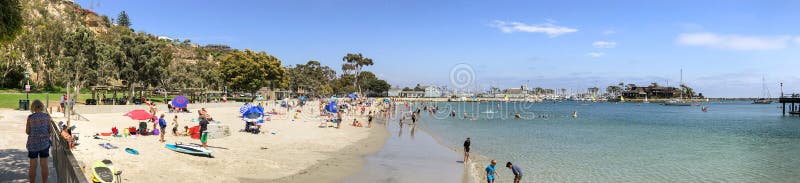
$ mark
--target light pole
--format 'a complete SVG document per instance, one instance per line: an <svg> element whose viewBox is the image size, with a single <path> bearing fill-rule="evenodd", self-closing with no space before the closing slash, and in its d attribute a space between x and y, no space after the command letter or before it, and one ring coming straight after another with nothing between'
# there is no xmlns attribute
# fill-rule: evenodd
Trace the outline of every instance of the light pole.
<svg viewBox="0 0 800 183"><path fill-rule="evenodd" d="M29 99L30 86L29 83L30 74L27 70L24 74L26 79L26 83L25 87L26 93L26 101L30 102Z"/></svg>

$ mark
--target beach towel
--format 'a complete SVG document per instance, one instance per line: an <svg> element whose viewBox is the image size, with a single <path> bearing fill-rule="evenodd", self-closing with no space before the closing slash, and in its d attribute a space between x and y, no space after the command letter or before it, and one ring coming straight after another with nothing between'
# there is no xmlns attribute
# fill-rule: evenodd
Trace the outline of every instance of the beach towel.
<svg viewBox="0 0 800 183"><path fill-rule="evenodd" d="M199 130L200 130L200 126L194 126L189 129L189 135L190 135L192 139L200 139L200 135Z"/></svg>
<svg viewBox="0 0 800 183"><path fill-rule="evenodd" d="M115 146L111 145L113 144L108 143L105 143L101 144L97 144L100 146L107 149L116 149L119 147Z"/></svg>

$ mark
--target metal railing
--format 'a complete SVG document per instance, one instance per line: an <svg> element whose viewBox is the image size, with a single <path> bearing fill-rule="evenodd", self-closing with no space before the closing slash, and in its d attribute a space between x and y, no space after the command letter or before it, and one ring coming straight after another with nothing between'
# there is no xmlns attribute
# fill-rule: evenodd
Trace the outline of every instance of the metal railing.
<svg viewBox="0 0 800 183"><path fill-rule="evenodd" d="M53 133L51 136L51 157L53 161L57 175L57 179L59 183L85 183L89 182L86 178L84 173L79 165L77 160L74 156L69 148L69 144L67 140L62 136L61 137L60 129L57 124L53 121L51 121L51 132Z"/></svg>

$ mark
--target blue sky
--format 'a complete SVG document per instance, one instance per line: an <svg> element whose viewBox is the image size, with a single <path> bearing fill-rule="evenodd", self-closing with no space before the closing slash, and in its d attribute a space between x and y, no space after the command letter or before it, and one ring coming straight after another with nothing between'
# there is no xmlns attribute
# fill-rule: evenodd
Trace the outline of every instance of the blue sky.
<svg viewBox="0 0 800 183"><path fill-rule="evenodd" d="M503 88L519 86L527 82L532 86L569 89L579 91L592 86L605 86L622 82L646 85L652 82L674 85L679 84L681 67L684 71L684 82L710 97L755 97L761 94L761 79L765 78L773 96L780 94L778 83L783 82L786 93L800 90L800 10L800 1L563 1L403 1L375 0L369 1L295 0L291 1L119 0L75 0L84 7L114 17L121 11L129 12L134 29L174 38L185 39L201 44L221 43L240 49L247 48L267 52L280 58L284 65L303 63L313 59L338 69L346 53L359 52L375 60L376 64L367 69L386 79L393 85L412 86L418 83L455 86L451 80L451 70L460 63L468 65L472 72L475 84L468 86L482 88L492 85Z"/></svg>

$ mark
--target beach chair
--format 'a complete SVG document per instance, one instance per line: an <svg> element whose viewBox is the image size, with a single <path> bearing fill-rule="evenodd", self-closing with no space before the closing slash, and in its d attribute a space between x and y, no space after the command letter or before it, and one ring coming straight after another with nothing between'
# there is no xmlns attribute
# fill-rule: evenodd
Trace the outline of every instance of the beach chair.
<svg viewBox="0 0 800 183"><path fill-rule="evenodd" d="M141 135L146 135L148 134L147 127L147 122L140 122L139 125L138 131L137 133Z"/></svg>

